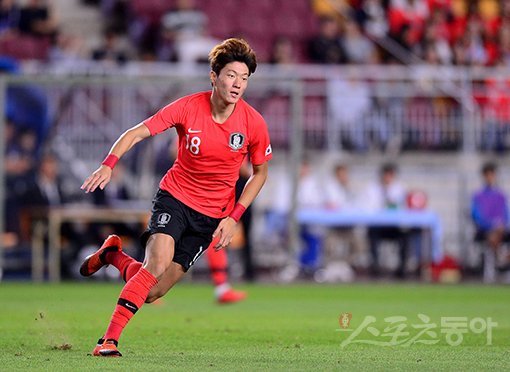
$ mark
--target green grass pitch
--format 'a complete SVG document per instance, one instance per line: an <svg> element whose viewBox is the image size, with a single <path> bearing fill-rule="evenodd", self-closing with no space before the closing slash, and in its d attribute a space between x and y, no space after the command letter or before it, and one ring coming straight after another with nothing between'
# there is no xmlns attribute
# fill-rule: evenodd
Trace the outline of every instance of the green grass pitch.
<svg viewBox="0 0 510 372"><path fill-rule="evenodd" d="M121 283L86 282L55 285L39 285L28 283L0 283L0 370L38 370L61 371L109 370L138 371L144 370L227 371L283 370L287 371L360 370L449 370L453 371L506 370L510 369L510 287L463 285L458 286L438 285L355 284L349 285L318 285L308 284L243 286L249 293L248 300L240 304L221 306L213 303L211 286L205 284L181 283L172 290L160 304L144 306L133 319L121 337L119 348L125 357L113 359L93 357L89 355L97 339L104 331L121 288ZM476 333L468 329L459 346L449 346L440 324L442 317L461 317L467 325L475 319L473 326L479 330L488 318L497 323L492 330L492 345L487 345L487 332ZM424 334L405 347L405 341L418 334L420 324L437 324L433 334ZM342 313L353 314L348 327L341 328L338 321ZM401 315L400 324L408 335L396 333L398 323L390 323ZM369 318L374 321L360 331L360 326ZM358 330L358 334L350 343L341 345Z"/></svg>

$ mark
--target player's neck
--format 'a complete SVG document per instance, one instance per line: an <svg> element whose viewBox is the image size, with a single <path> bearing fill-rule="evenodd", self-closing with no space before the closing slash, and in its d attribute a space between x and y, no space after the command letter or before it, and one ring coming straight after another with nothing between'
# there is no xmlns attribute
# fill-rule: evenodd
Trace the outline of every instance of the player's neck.
<svg viewBox="0 0 510 372"><path fill-rule="evenodd" d="M225 122L230 116L233 112L235 108L235 104L228 104L221 100L213 93L210 100L211 102L211 112L213 120L217 123L221 124Z"/></svg>

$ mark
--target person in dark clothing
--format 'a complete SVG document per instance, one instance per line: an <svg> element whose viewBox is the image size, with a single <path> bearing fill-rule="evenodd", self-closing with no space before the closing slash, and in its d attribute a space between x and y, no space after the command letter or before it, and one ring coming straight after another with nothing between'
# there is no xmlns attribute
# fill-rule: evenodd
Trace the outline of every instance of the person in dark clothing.
<svg viewBox="0 0 510 372"><path fill-rule="evenodd" d="M338 24L334 18L329 17L325 17L320 20L319 34L312 38L309 45L309 57L311 62L325 64L339 64L344 63L347 61Z"/></svg>
<svg viewBox="0 0 510 372"><path fill-rule="evenodd" d="M42 37L54 37L58 31L58 22L51 8L48 4L46 0L30 0L25 6L21 8L18 27L21 33Z"/></svg>
<svg viewBox="0 0 510 372"><path fill-rule="evenodd" d="M59 165L57 157L51 153L45 153L42 157L38 169L32 177L27 177L25 182L24 191L21 196L21 203L25 214L29 215L31 219L45 219L47 214L45 211L53 207L60 207L69 202L71 198L64 190L64 184L59 172ZM62 275L65 277L71 277L72 273L68 270L71 266L64 263L74 261L78 252L79 248L86 244L86 236L78 230L73 223L66 222L61 225L61 237L69 243L63 246L66 248L61 251L63 265L62 266Z"/></svg>

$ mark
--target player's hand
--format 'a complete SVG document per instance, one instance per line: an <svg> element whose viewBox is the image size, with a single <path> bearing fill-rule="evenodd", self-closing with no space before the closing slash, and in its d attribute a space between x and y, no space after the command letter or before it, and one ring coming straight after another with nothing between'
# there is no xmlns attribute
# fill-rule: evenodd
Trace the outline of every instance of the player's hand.
<svg viewBox="0 0 510 372"><path fill-rule="evenodd" d="M219 224L217 228L213 234L213 238L218 238L218 242L214 245L214 249L217 251L228 246L232 239L235 232L236 225L236 221L230 217L225 217L227 218L222 219Z"/></svg>
<svg viewBox="0 0 510 372"><path fill-rule="evenodd" d="M98 169L91 174L84 182L80 188L87 193L95 191L98 186L102 191L109 182L112 174L112 170L109 166L101 165Z"/></svg>

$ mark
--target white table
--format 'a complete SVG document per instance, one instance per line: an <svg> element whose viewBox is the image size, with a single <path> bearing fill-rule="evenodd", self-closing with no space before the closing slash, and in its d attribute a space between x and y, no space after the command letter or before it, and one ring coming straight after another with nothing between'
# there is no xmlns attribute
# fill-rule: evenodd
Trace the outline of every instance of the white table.
<svg viewBox="0 0 510 372"><path fill-rule="evenodd" d="M300 224L317 225L331 227L342 227L365 226L371 227L384 226L407 228L418 228L424 231L430 231L430 240L429 249L430 259L434 262L439 262L442 258L442 237L443 231L441 222L439 217L435 212L428 210L396 210L370 211L346 210L318 209L299 209L297 215L297 219Z"/></svg>

